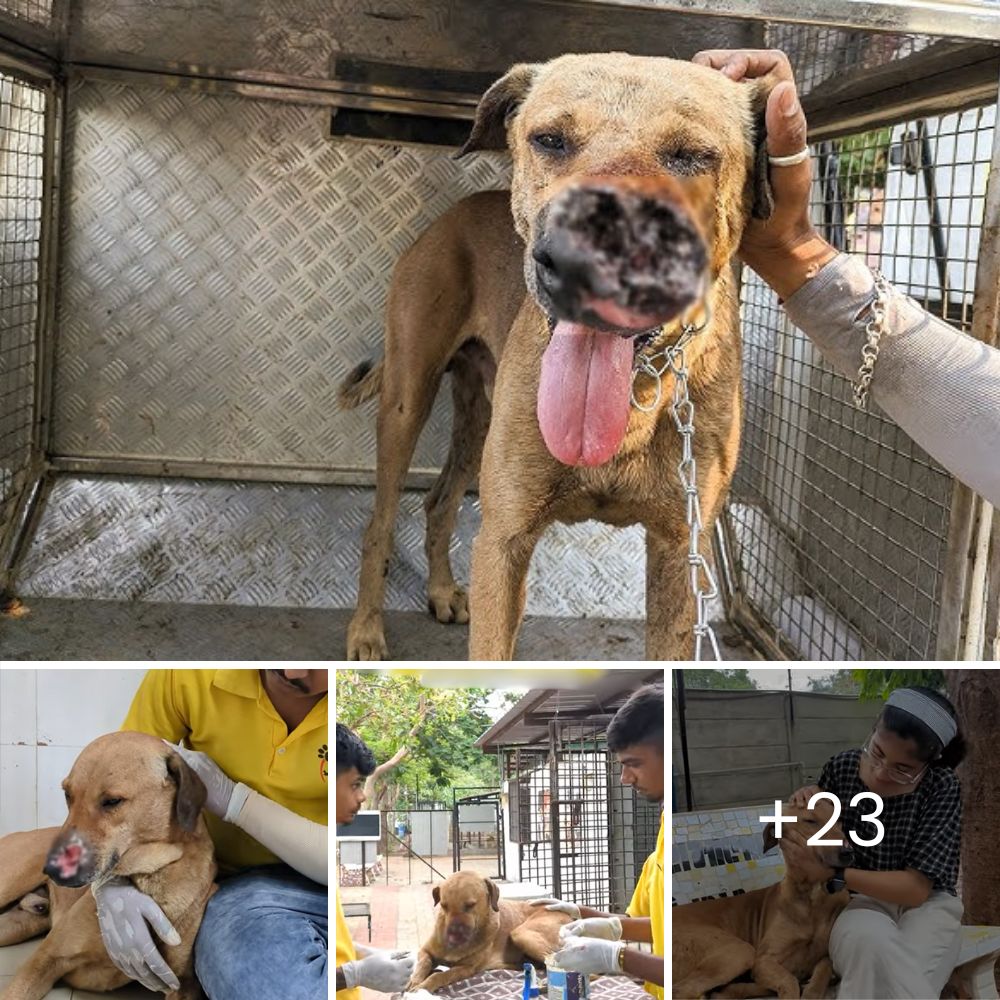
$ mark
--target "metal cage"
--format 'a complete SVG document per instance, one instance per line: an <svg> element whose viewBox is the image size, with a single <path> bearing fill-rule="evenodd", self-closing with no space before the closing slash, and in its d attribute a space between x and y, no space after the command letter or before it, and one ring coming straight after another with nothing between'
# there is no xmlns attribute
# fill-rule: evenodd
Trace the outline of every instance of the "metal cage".
<svg viewBox="0 0 1000 1000"><path fill-rule="evenodd" d="M944 19L936 2L746 0L396 0L194 5L139 0L0 0L0 584L7 610L0 629L13 655L336 655L355 594L361 534L373 499L375 426L370 412L337 413L331 402L338 380L376 349L392 262L429 222L466 193L508 183L509 163L497 153L457 165L448 146L376 135L392 116L468 123L484 81L519 60L551 58L563 51L621 50L686 58L701 48L779 46L792 58L814 142L816 222L832 242L868 256L913 297L985 343L996 343L1000 153L996 125L1000 46L1000 13L993 2L966 0ZM999 625L1000 519L881 416L853 411L846 382L824 365L753 274L743 274L746 410L742 461L715 541L724 599L717 611L770 657L921 658L988 655ZM529 580L528 612L551 623L553 657L619 656L640 651L644 548L641 531L590 524L554 528L539 546ZM386 608L399 619L425 608L422 495L442 461L450 434L448 394L443 391L418 447L398 523ZM472 495L461 509L452 553L457 577L465 578L479 511ZM427 630L409 644L417 656L461 655L462 638ZM374 132L353 138L332 121L348 110ZM878 156L886 160L880 194L861 176ZM217 629L214 646L190 638Z"/></svg>

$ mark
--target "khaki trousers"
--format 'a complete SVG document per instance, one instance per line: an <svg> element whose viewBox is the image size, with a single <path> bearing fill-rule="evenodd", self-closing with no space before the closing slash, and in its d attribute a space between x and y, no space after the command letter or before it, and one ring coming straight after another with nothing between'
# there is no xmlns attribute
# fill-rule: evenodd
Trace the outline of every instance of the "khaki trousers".
<svg viewBox="0 0 1000 1000"><path fill-rule="evenodd" d="M841 978L837 994L838 1000L937 1000L954 967L960 948L960 925L964 906L957 897L938 890L917 908L882 902L864 895L855 895L833 925L829 948L833 967Z"/></svg>

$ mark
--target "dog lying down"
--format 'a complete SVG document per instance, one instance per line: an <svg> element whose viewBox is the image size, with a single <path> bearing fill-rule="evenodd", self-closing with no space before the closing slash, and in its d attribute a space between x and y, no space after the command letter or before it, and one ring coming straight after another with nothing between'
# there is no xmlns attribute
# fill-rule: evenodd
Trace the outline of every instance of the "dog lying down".
<svg viewBox="0 0 1000 1000"><path fill-rule="evenodd" d="M567 915L532 906L529 902L501 900L498 886L491 880L474 872L457 872L433 889L434 904L439 907L433 933L418 953L417 962L405 995L409 1000L411 993L422 990L433 993L438 989L489 969L521 969L526 958L543 965L546 956L559 949L559 928L571 920ZM434 971L438 965L448 966L447 971Z"/></svg>
<svg viewBox="0 0 1000 1000"><path fill-rule="evenodd" d="M136 732L116 732L99 737L83 749L63 783L69 812L63 828L14 833L0 839L0 904L15 904L0 915L0 945L12 945L49 932L0 993L0 1000L43 1000L58 979L77 989L109 993L131 980L111 962L101 935L91 886L117 878L126 879L160 906L178 934L177 942L157 945L181 986L167 994L167 1000L202 1000L203 995L194 973L193 946L206 904L216 889L214 851L201 811L207 795L203 782L176 752L169 750L159 738Z"/></svg>

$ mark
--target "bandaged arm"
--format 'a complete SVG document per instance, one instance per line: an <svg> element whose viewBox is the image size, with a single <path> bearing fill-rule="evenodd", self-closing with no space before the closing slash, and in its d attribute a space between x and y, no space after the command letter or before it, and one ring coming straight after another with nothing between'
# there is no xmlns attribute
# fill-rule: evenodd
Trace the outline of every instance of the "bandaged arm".
<svg viewBox="0 0 1000 1000"><path fill-rule="evenodd" d="M251 789L243 783L237 783L225 819L243 830L287 864L305 876L322 885L328 885L328 827L305 818Z"/></svg>
<svg viewBox="0 0 1000 1000"><path fill-rule="evenodd" d="M890 284L886 332L882 335L870 391L872 400L925 451L950 472L996 506L1000 506L1000 351L979 341L925 310ZM873 275L861 257L839 254L783 303L790 321L809 336L832 366L855 382L866 339L865 328L875 291Z"/></svg>

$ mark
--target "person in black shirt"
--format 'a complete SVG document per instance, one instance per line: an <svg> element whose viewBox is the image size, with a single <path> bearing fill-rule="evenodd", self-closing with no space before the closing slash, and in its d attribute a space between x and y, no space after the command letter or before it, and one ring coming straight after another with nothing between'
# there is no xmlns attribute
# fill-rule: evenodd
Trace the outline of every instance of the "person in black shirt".
<svg viewBox="0 0 1000 1000"><path fill-rule="evenodd" d="M830 956L841 981L837 997L881 1000L938 998L954 966L960 947L959 929L963 907L956 894L961 830L960 784L953 770L966 754L953 706L942 694L918 686L892 691L864 747L836 754L825 764L818 783L795 791L791 802L804 806L816 791L829 791L841 801L841 824L848 837L852 830L862 843L850 838L856 860L851 868L826 870L804 846L804 836L791 828L785 850L792 850L804 865L817 868L817 880L829 877L833 889L847 887L852 899L833 925L830 942ZM880 796L880 806L870 793Z"/></svg>

